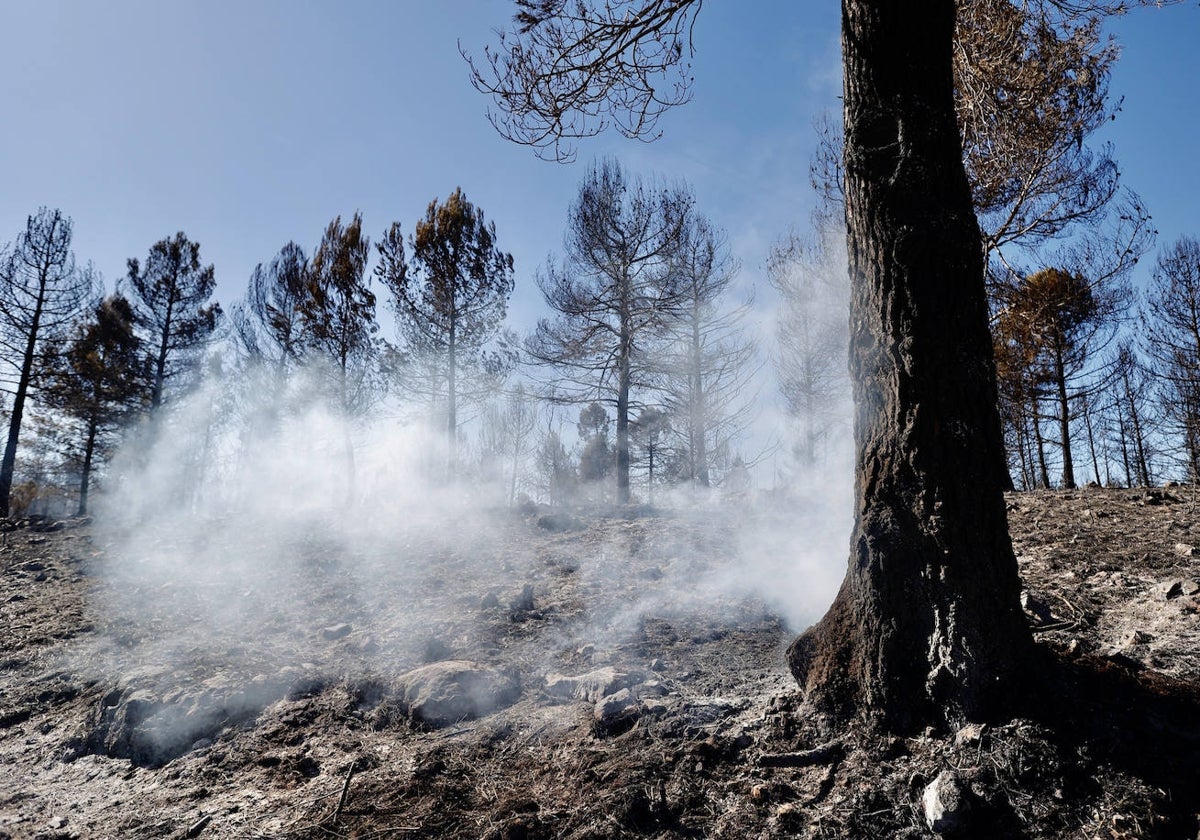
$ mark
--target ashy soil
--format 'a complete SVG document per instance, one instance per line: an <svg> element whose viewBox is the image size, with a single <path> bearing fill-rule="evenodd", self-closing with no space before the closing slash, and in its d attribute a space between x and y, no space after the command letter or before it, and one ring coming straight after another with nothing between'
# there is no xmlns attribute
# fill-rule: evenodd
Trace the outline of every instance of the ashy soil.
<svg viewBox="0 0 1200 840"><path fill-rule="evenodd" d="M807 716L782 659L794 631L760 599L711 581L735 580L748 512L609 516L527 511L489 516L487 529L406 520L389 529L389 538L348 546L315 521L280 538L244 522L204 522L206 566L187 573L166 560L194 547L196 535L150 526L133 544L85 522L9 522L0 540L0 812L0 838L314 838L931 837L924 791L940 776L951 773L971 806L938 830L945 836L1124 838L1197 836L1199 803L1181 800L1178 790L1141 778L1031 718L895 739L852 728L831 732ZM1025 586L1024 606L1039 643L1200 684L1200 524L1194 487L1149 490L1091 490L1011 494L1008 513ZM214 559L234 553L252 559L234 575Z"/></svg>

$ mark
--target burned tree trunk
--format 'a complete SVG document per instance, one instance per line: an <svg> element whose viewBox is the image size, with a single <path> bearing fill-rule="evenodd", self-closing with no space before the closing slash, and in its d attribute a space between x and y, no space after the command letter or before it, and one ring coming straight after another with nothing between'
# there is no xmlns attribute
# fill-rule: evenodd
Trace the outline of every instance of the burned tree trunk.
<svg viewBox="0 0 1200 840"><path fill-rule="evenodd" d="M851 362L856 397L856 507L849 568L839 594L824 618L798 638L789 650L789 665L814 707L839 716L870 709L880 724L895 731L985 717L1004 708L1033 649L1020 608L1017 566L1008 535L1003 495L1005 464L984 292L980 237L963 168L952 95L951 48L955 16L954 0L913 5L893 0L843 0L846 131L846 208L852 289Z"/></svg>

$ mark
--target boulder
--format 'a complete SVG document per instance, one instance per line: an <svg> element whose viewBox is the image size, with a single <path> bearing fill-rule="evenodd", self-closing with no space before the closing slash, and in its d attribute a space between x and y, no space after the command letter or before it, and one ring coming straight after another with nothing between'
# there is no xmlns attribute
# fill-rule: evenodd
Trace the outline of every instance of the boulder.
<svg viewBox="0 0 1200 840"><path fill-rule="evenodd" d="M578 676L568 676L560 674L547 674L545 690L550 697L560 701L578 700L595 703L604 697L626 688L630 688L640 682L639 677L608 667L604 667Z"/></svg>
<svg viewBox="0 0 1200 840"><path fill-rule="evenodd" d="M446 726L462 720L473 719L512 705L521 696L520 682L515 674L464 660L448 660L423 666L400 676L397 681L397 695L403 709L413 718L433 726Z"/></svg>
<svg viewBox="0 0 1200 840"><path fill-rule="evenodd" d="M597 702L593 710L592 727L594 734L602 737L620 734L632 728L642 714L643 709L641 703L630 689L626 688L604 697Z"/></svg>

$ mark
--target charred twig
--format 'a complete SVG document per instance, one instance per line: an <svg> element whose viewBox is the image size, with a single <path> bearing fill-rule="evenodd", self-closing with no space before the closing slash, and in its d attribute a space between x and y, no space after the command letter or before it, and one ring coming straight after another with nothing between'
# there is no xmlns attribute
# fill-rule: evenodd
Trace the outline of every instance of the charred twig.
<svg viewBox="0 0 1200 840"><path fill-rule="evenodd" d="M185 833L185 838L196 838L208 825L212 819L212 814L204 814L190 826Z"/></svg>
<svg viewBox="0 0 1200 840"><path fill-rule="evenodd" d="M350 763L339 798L337 806L331 820L335 823L339 820L347 799L350 785L356 769L357 759L353 759Z"/></svg>
<svg viewBox="0 0 1200 840"><path fill-rule="evenodd" d="M841 742L836 741L808 750L788 753L764 754L759 756L757 762L760 767L806 767L838 760L844 755L844 747Z"/></svg>

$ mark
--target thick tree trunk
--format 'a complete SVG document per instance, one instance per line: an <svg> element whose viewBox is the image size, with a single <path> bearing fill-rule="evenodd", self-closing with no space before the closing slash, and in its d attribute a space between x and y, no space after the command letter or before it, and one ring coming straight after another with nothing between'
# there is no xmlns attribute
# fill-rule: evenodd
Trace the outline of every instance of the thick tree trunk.
<svg viewBox="0 0 1200 840"><path fill-rule="evenodd" d="M951 54L955 0L913 4L892 0L844 0L842 7L845 81L847 219L852 290L851 359L856 405L856 508L849 569L840 591L825 617L791 645L788 663L813 708L842 717L860 711L893 732L986 717L1009 706L1033 644L1019 605L1017 564L1009 541L1002 489L1005 466L983 284L979 233L964 172L952 98Z"/></svg>

